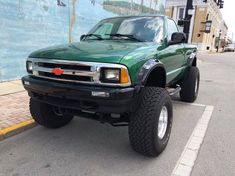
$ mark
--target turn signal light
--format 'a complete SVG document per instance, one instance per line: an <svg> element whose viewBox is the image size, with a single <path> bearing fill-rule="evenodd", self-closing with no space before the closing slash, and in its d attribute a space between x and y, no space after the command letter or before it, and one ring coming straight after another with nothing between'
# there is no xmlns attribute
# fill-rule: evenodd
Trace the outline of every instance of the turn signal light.
<svg viewBox="0 0 235 176"><path fill-rule="evenodd" d="M130 79L129 81L129 77L127 69L123 68L121 68L121 76L120 83L123 84L129 83Z"/></svg>

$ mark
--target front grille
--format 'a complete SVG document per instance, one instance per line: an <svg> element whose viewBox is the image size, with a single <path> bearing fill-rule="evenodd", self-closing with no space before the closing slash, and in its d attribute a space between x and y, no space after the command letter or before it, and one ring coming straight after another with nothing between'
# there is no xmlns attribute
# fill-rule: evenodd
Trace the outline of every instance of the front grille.
<svg viewBox="0 0 235 176"><path fill-rule="evenodd" d="M43 67L50 68L54 68L58 67L62 69L75 70L87 71L91 71L91 66L87 66L83 65L85 66L77 65L72 65L60 64L48 63L38 62L38 66Z"/></svg>
<svg viewBox="0 0 235 176"><path fill-rule="evenodd" d="M80 82L89 83L98 82L99 80L99 72L95 66L91 64L87 63L78 62L72 61L68 61L40 59L34 59L33 61L32 59L33 65L33 75L39 77L63 81ZM53 71L54 68L58 68L64 71L61 75L56 75Z"/></svg>
<svg viewBox="0 0 235 176"><path fill-rule="evenodd" d="M91 82L92 80L92 78L88 76L84 76L68 75L61 75L59 76L52 73L42 72L38 72L39 75L44 77L48 77L58 79L69 80L73 81L71 80L76 81L84 81Z"/></svg>

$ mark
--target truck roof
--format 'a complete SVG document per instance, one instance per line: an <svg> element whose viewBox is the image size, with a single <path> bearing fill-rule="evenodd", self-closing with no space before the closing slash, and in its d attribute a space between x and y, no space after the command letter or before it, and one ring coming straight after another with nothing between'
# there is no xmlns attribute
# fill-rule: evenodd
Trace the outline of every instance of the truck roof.
<svg viewBox="0 0 235 176"><path fill-rule="evenodd" d="M118 16L106 18L104 19L108 19L121 18L131 18L146 17L167 17L165 15L155 14L148 14L144 15L132 15Z"/></svg>

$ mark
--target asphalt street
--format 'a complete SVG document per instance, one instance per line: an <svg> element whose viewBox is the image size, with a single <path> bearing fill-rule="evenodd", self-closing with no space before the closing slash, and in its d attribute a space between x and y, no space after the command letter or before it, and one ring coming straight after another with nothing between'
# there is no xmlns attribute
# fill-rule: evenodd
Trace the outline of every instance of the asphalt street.
<svg viewBox="0 0 235 176"><path fill-rule="evenodd" d="M235 108L235 53L231 53L209 54L199 54L199 57L202 63L200 63L201 77L200 95L197 102L205 104L210 104L215 107L205 140L200 152L192 173L193 176L235 176Z"/></svg>
<svg viewBox="0 0 235 176"><path fill-rule="evenodd" d="M113 175L144 176L170 176L180 156L198 121L201 117L204 111L204 107L187 104L182 103L178 101L174 101L174 119L172 133L169 143L165 151L157 158L148 158L140 155L132 150L129 144L127 127L116 128L109 125L103 125L98 122L80 118L76 118L67 126L59 129L53 130L38 126L32 129L12 137L0 142L0 176L20 176L49 175L107 176ZM234 150L235 146L234 110L235 104L234 98L235 92L235 53L224 53L222 54L199 54L199 67L201 71L201 83L198 100L195 102L200 104L211 105L215 107L208 130L192 172L192 176L210 176L235 175L235 154Z"/></svg>

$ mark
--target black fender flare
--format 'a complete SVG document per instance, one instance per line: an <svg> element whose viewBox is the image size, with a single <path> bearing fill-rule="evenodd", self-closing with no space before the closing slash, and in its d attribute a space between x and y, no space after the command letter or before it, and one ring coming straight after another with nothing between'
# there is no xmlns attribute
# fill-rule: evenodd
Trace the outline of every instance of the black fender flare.
<svg viewBox="0 0 235 176"><path fill-rule="evenodd" d="M188 54L187 61L187 65L192 66L197 66L197 57L196 52L192 52L189 56Z"/></svg>
<svg viewBox="0 0 235 176"><path fill-rule="evenodd" d="M166 85L166 70L163 63L158 60L151 59L146 62L145 63L141 68L138 74L136 83L137 87L137 90L140 90L141 87L144 87L147 81L149 76L150 76L151 72L157 68L160 68L164 70L165 74L165 78L164 78L165 80L164 81Z"/></svg>

